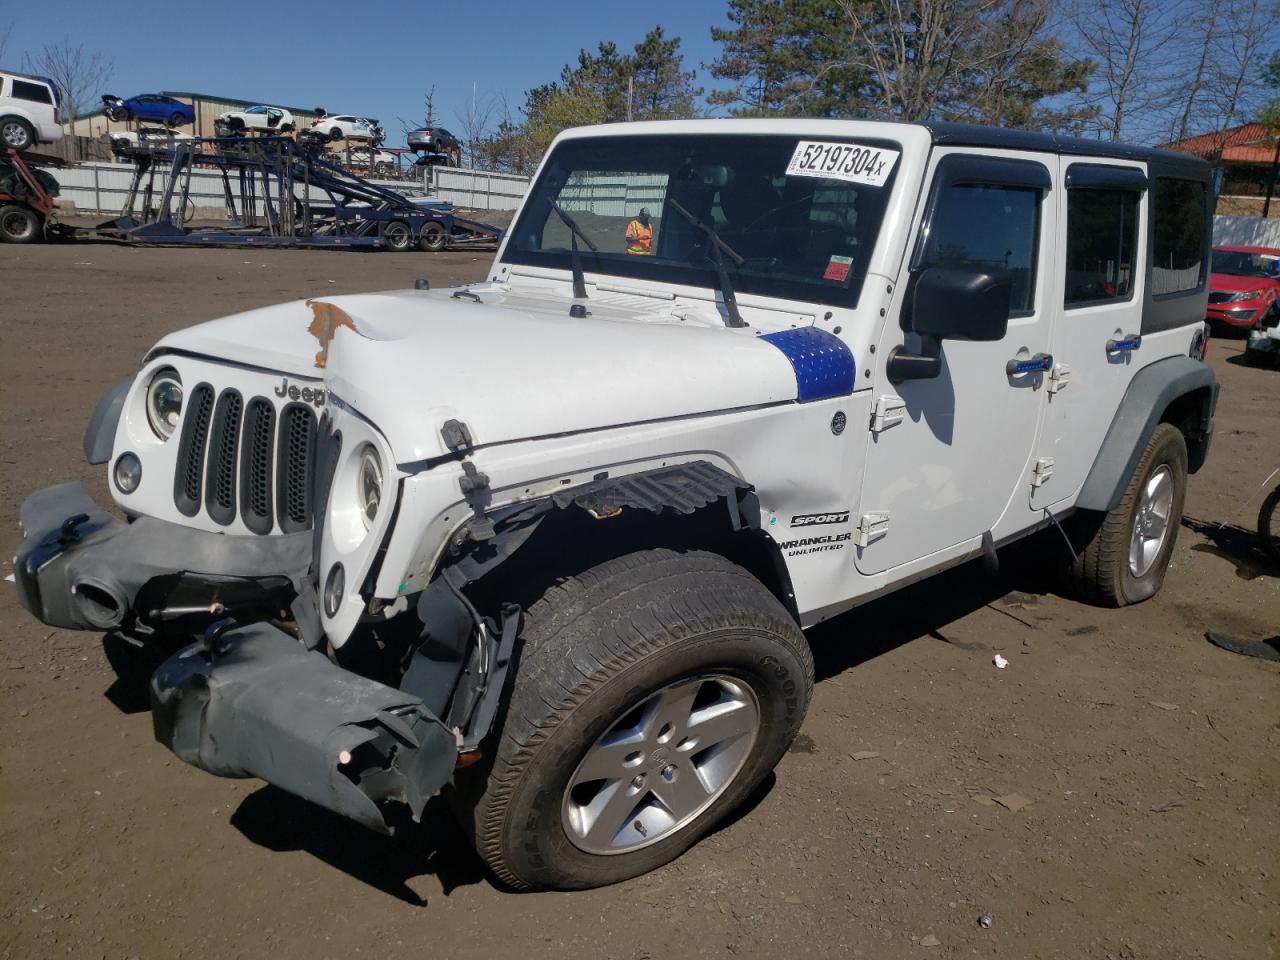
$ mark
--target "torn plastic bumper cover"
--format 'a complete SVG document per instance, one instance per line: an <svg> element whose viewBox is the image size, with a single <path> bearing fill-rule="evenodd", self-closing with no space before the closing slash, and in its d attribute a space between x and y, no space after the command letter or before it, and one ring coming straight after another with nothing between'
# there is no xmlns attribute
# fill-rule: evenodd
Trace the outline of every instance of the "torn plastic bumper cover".
<svg viewBox="0 0 1280 960"><path fill-rule="evenodd" d="M426 803L451 777L457 758L457 738L415 696L347 671L272 625L260 624L211 631L206 640L183 649L158 668L150 681L155 738L188 763L221 777L256 777L381 832L392 833L380 807L387 801L404 801L418 820Z"/></svg>

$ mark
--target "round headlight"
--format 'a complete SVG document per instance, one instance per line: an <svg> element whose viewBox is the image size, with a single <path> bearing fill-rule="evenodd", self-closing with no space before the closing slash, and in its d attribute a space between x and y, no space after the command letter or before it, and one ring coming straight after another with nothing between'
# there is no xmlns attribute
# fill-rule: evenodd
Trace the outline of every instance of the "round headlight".
<svg viewBox="0 0 1280 960"><path fill-rule="evenodd" d="M383 480L382 467L379 454L373 446L367 444L361 452L356 480L357 486L357 500L361 518L366 529L370 528L377 515L380 504Z"/></svg>
<svg viewBox="0 0 1280 960"><path fill-rule="evenodd" d="M126 452L119 457L114 466L113 475L117 487L123 494L130 494L135 491L140 483L142 469L139 458L131 452Z"/></svg>
<svg viewBox="0 0 1280 960"><path fill-rule="evenodd" d="M177 371L170 367L165 367L157 371L153 376L147 389L146 402L147 417L152 430L163 440L167 440L173 433L180 419L183 400L183 389L181 379Z"/></svg>

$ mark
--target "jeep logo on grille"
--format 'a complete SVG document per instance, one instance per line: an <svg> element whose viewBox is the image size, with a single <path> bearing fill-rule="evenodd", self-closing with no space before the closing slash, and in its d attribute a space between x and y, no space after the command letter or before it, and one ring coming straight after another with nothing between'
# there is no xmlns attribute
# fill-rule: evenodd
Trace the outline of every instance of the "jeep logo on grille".
<svg viewBox="0 0 1280 960"><path fill-rule="evenodd" d="M322 407L326 402L326 392L324 388L299 387L295 384L290 384L287 378L282 378L281 383L273 390L276 396L282 398L288 397L291 401L300 401L311 404L317 408Z"/></svg>

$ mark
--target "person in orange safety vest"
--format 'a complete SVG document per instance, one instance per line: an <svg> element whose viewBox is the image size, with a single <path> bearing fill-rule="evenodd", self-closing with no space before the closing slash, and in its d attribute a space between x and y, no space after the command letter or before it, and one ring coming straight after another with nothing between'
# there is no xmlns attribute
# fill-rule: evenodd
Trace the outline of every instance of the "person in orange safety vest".
<svg viewBox="0 0 1280 960"><path fill-rule="evenodd" d="M627 243L626 253L636 255L652 255L653 229L647 208L641 208L636 218L630 221L625 232L625 238Z"/></svg>

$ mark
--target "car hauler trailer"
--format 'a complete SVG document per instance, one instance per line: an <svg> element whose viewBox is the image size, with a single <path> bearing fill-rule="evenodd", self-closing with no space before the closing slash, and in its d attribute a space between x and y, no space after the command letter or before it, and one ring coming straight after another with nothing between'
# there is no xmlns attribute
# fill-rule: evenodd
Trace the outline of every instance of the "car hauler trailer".
<svg viewBox="0 0 1280 960"><path fill-rule="evenodd" d="M402 194L352 173L319 155L325 140L303 133L297 141L288 137L239 137L179 138L164 132L141 133L134 139L114 144L115 154L136 164L122 215L81 233L146 245L362 247L402 251L415 247L432 252L452 247L495 246L503 233L499 227L456 216L449 210L419 206ZM211 170L220 175L227 226L193 228L186 225L194 219L193 175L196 170Z"/></svg>

